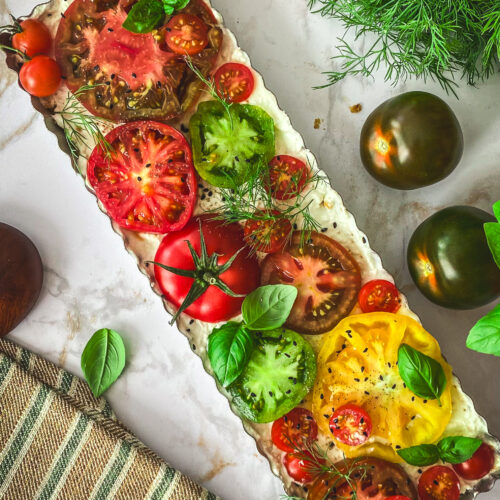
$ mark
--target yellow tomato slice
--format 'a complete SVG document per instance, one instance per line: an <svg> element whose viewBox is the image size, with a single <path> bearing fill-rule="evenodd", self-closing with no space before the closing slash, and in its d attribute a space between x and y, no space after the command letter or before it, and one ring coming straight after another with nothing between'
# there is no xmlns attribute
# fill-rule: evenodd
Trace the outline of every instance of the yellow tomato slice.
<svg viewBox="0 0 500 500"><path fill-rule="evenodd" d="M392 461L401 461L395 450L425 443L433 443L441 436L451 417L452 410L451 393L452 368L443 360L438 343L418 322L404 315L380 312L349 316L341 321L333 330L324 336L318 358L318 371L313 396L312 410L321 430L330 436L329 417L336 408L349 403L361 406L371 416L373 428L370 439L361 446L353 447L337 442L337 446L349 457L369 455ZM441 397L441 406L434 400L426 400L415 395L405 386L397 368L398 350L403 342L438 361L443 367L447 380L447 385Z"/></svg>

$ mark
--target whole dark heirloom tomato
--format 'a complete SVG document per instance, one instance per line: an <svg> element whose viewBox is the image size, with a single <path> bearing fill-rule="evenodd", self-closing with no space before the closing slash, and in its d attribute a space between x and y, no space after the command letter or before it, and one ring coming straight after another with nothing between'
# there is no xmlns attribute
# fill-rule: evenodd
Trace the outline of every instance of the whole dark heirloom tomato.
<svg viewBox="0 0 500 500"><path fill-rule="evenodd" d="M188 67L179 48L175 47L170 36L172 32L167 19L165 25L150 33L140 34L130 32L122 26L135 0L75 0L66 11L59 25L55 41L57 60L65 77L68 88L73 92L86 85L91 86L80 98L84 106L93 114L116 122L143 119L169 120L178 117L193 105L201 91L203 84ZM193 19L204 38L202 50L190 51L193 65L198 68L203 75L207 76L213 68L222 42L222 33L208 6L201 0L191 0L188 5L173 17L173 21L183 18Z"/></svg>
<svg viewBox="0 0 500 500"><path fill-rule="evenodd" d="M449 106L437 96L424 92L416 91L402 94L384 102L369 115L361 131L360 146L361 159L366 170L376 179L389 187L408 190L430 185L443 179L451 173L460 161L463 150L463 136L458 120Z"/></svg>
<svg viewBox="0 0 500 500"><path fill-rule="evenodd" d="M376 458L361 458L356 460L345 460L336 464L339 475L328 473L318 476L310 488L308 493L307 500L331 500L350 499L354 490L357 500L387 500L399 495L414 500L418 498L416 490L408 476L401 466ZM350 479L346 480L347 475Z"/></svg>
<svg viewBox="0 0 500 500"><path fill-rule="evenodd" d="M408 245L407 260L410 273L418 289L431 301L444 307L459 309L472 309L489 303L500 295L500 270L495 263L487 243L483 227L483 223L496 221L493 216L478 208L463 206L454 206L443 209L427 219L415 230Z"/></svg>

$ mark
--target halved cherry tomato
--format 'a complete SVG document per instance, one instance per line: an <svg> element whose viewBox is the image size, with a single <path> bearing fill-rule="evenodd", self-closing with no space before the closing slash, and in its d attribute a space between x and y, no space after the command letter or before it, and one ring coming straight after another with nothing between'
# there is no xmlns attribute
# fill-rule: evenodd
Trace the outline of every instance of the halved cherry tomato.
<svg viewBox="0 0 500 500"><path fill-rule="evenodd" d="M295 197L302 191L310 173L309 169L305 163L297 158L287 155L278 155L273 158L269 165L270 169L269 173L270 177L270 191L273 197L279 200L287 200Z"/></svg>
<svg viewBox="0 0 500 500"><path fill-rule="evenodd" d="M277 218L273 218L272 215L277 215L280 213L274 210L268 218L265 218L265 213L259 212L255 215L262 217L262 219L258 219L248 220L244 225L245 238L251 247L258 251L266 253L272 253L282 249L292 232L292 227L290 221L282 217Z"/></svg>
<svg viewBox="0 0 500 500"><path fill-rule="evenodd" d="M312 482L317 474L314 468L313 458L309 452L305 451L300 451L302 452L289 453L284 456L283 463L290 477L301 484L306 484Z"/></svg>
<svg viewBox="0 0 500 500"><path fill-rule="evenodd" d="M248 99L252 93L254 88L254 78L252 72L247 66L237 63L232 62L224 64L218 68L214 76L215 87L219 95L231 102L242 102Z"/></svg>
<svg viewBox="0 0 500 500"><path fill-rule="evenodd" d="M359 305L364 313L381 311L395 313L400 307L400 302L398 289L390 282L386 280L372 280L365 284L361 289L358 297Z"/></svg>
<svg viewBox="0 0 500 500"><path fill-rule="evenodd" d="M271 431L271 437L274 445L281 450L286 452L291 453L297 448L302 448L306 443L314 441L317 437L318 431L317 425L310 411L304 408L296 408L273 423Z"/></svg>
<svg viewBox="0 0 500 500"><path fill-rule="evenodd" d="M51 49L52 41L50 33L47 27L40 21L36 19L27 19L19 23L22 31L15 34L12 38L12 46L24 53L30 58L40 54L49 55Z"/></svg>
<svg viewBox="0 0 500 500"><path fill-rule="evenodd" d="M470 459L460 464L453 465L453 468L458 475L467 480L477 480L482 478L488 474L493 469L495 461L495 453L494 448L483 442Z"/></svg>
<svg viewBox="0 0 500 500"><path fill-rule="evenodd" d="M334 475L327 473L319 475L309 488L307 500L351 500L354 496L358 500L417 500L417 492L412 482L401 466L381 459L362 457L355 461L347 459L343 460L334 465L340 474Z"/></svg>
<svg viewBox="0 0 500 500"><path fill-rule="evenodd" d="M424 471L420 478L418 486L418 491L420 500L458 500L460 496L460 482L457 476L452 469L444 466L434 466Z"/></svg>
<svg viewBox="0 0 500 500"><path fill-rule="evenodd" d="M191 150L183 135L168 125L151 121L130 122L112 130L105 138L112 147L111 157L107 157L101 146L96 147L89 158L87 170L88 180L111 218L122 227L130 230L157 233L165 233L182 229L190 219L195 205L197 192L195 171L192 163Z"/></svg>
<svg viewBox="0 0 500 500"><path fill-rule="evenodd" d="M202 51L208 44L208 27L199 17L189 14L178 14L171 18L166 27L166 34L165 39L168 46L172 51L178 54L182 54L195 55Z"/></svg>
<svg viewBox="0 0 500 500"><path fill-rule="evenodd" d="M286 284L295 286L298 290L298 295L286 323L289 328L300 333L319 334L331 330L339 321L350 313L356 301L360 286L360 268L348 250L327 236L313 231L304 239L304 234L300 231L295 231L284 250L268 255L262 263L262 284Z"/></svg>
<svg viewBox="0 0 500 500"><path fill-rule="evenodd" d="M237 223L223 224L203 216L192 220L185 228L180 231L168 233L162 240L155 257L155 262L180 269L191 270L195 268L192 256L186 241L191 243L196 252L200 255L200 220L208 254L218 253L217 264L222 265L228 261L238 250L245 246L242 227ZM230 297L217 287L212 285L196 300L184 312L195 319L212 323L227 321L241 312L242 297ZM258 262L255 256L250 255L248 249L244 248L238 255L229 269L220 275L220 279L236 294L247 295L259 286L260 271ZM165 298L177 308L182 304L193 284L193 278L179 276L155 265L155 278Z"/></svg>
<svg viewBox="0 0 500 500"><path fill-rule="evenodd" d="M329 423L331 431L335 438L341 442L350 446L359 446L367 441L372 431L372 422L370 416L362 407L352 404L347 404L337 409L332 415Z"/></svg>
<svg viewBox="0 0 500 500"><path fill-rule="evenodd" d="M31 95L38 97L46 97L52 95L58 90L61 80L61 72L59 66L55 60L45 55L37 55L22 65L19 75L21 84L26 91Z"/></svg>

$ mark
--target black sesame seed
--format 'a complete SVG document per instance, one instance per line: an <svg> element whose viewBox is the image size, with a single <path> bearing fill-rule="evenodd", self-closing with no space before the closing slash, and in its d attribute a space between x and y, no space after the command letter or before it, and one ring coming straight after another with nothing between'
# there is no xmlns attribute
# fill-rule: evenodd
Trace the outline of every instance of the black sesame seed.
<svg viewBox="0 0 500 500"><path fill-rule="evenodd" d="M401 449L401 446L397 445L396 444L396 449Z"/></svg>
<svg viewBox="0 0 500 500"><path fill-rule="evenodd" d="M324 414L323 416L328 419L330 415L328 414Z"/></svg>
<svg viewBox="0 0 500 500"><path fill-rule="evenodd" d="M353 379L357 382L360 382L360 379L359 378L355 378Z"/></svg>
<svg viewBox="0 0 500 500"><path fill-rule="evenodd" d="M251 395L251 397L256 397L256 394L252 392ZM285 423L287 419L287 418L285 415L284 419L285 417Z"/></svg>
<svg viewBox="0 0 500 500"><path fill-rule="evenodd" d="M98 72L100 70L100 66L99 65L95 65L97 66L94 66L94 71Z"/></svg>
<svg viewBox="0 0 500 500"><path fill-rule="evenodd" d="M132 77L135 78L137 77L136 73L132 73Z"/></svg>
<svg viewBox="0 0 500 500"><path fill-rule="evenodd" d="M364 236L362 239L363 244L364 243L366 243L366 239Z"/></svg>
<svg viewBox="0 0 500 500"><path fill-rule="evenodd" d="M365 368L363 365L361 368L361 372L363 373L365 369Z"/></svg>
<svg viewBox="0 0 500 500"><path fill-rule="evenodd" d="M186 133L190 130L183 124L181 124L181 128L180 126L182 132Z"/></svg>
<svg viewBox="0 0 500 500"><path fill-rule="evenodd" d="M423 402L425 404L429 401L426 399L424 399Z"/></svg>
<svg viewBox="0 0 500 500"><path fill-rule="evenodd" d="M208 194L209 197L213 196L213 192L211 191L209 191Z"/></svg>
<svg viewBox="0 0 500 500"><path fill-rule="evenodd" d="M111 28L109 27L107 28L109 32L113 32L114 30Z"/></svg>
<svg viewBox="0 0 500 500"><path fill-rule="evenodd" d="M194 319L191 319L189 323L189 324L193 324L194 323Z"/></svg>
<svg viewBox="0 0 500 500"><path fill-rule="evenodd" d="M323 233L327 231L327 228L322 228L321 231Z"/></svg>
<svg viewBox="0 0 500 500"><path fill-rule="evenodd" d="M382 382L384 380L382 375L379 375L379 378Z"/></svg>
<svg viewBox="0 0 500 500"><path fill-rule="evenodd" d="M332 370L329 366L328 371L331 375L332 371Z"/></svg>
<svg viewBox="0 0 500 500"><path fill-rule="evenodd" d="M167 32L171 32L171 28L167 27L166 30Z"/></svg>
<svg viewBox="0 0 500 500"><path fill-rule="evenodd" d="M286 394L290 394L291 392L291 390L290 389L286 391Z"/></svg>
<svg viewBox="0 0 500 500"><path fill-rule="evenodd" d="M272 391L269 391L269 396L272 397L273 397L273 395Z"/></svg>
<svg viewBox="0 0 500 500"><path fill-rule="evenodd" d="M188 327L186 331L189 332L192 330L189 328Z"/></svg>
<svg viewBox="0 0 500 500"><path fill-rule="evenodd" d="M137 178L138 181L142 181L142 179L139 175Z"/></svg>
<svg viewBox="0 0 500 500"><path fill-rule="evenodd" d="M368 348L365 348L363 351L363 353L366 353L368 350Z"/></svg>
<svg viewBox="0 0 500 500"><path fill-rule="evenodd" d="M418 472L420 474L422 474L422 469L418 469L417 473Z"/></svg>
<svg viewBox="0 0 500 500"><path fill-rule="evenodd" d="M392 389L395 389L396 388L396 384L393 384Z"/></svg>
<svg viewBox="0 0 500 500"><path fill-rule="evenodd" d="M361 417L360 422L360 424L363 424L364 422L364 417Z"/></svg>
<svg viewBox="0 0 500 500"><path fill-rule="evenodd" d="M293 345L296 346L297 346L297 342L295 341L293 341Z"/></svg>
<svg viewBox="0 0 500 500"><path fill-rule="evenodd" d="M371 394L367 391L365 391L363 392L367 395L369 395Z"/></svg>
<svg viewBox="0 0 500 500"><path fill-rule="evenodd" d="M320 399L324 399L324 394L320 394Z"/></svg>
<svg viewBox="0 0 500 500"><path fill-rule="evenodd" d="M415 397L413 395L411 400L413 401L411 402L415 401Z"/></svg>
<svg viewBox="0 0 500 500"><path fill-rule="evenodd" d="M106 81L105 83L108 87L109 85L110 87L111 83L110 81Z"/></svg>
<svg viewBox="0 0 500 500"><path fill-rule="evenodd" d="M150 168L151 167L151 163L147 163L145 166L145 168Z"/></svg>
<svg viewBox="0 0 500 500"><path fill-rule="evenodd" d="M203 193L200 198L202 200L204 200L206 197L205 193L204 195Z"/></svg>
<svg viewBox="0 0 500 500"><path fill-rule="evenodd" d="M439 482L437 480L433 480L433 483L437 486L439 486Z"/></svg>
<svg viewBox="0 0 500 500"><path fill-rule="evenodd" d="M138 152L137 153L140 151L139 148L134 148L134 152Z"/></svg>
<svg viewBox="0 0 500 500"><path fill-rule="evenodd" d="M114 79L116 75L115 74L111 74L111 77L109 78Z"/></svg>
<svg viewBox="0 0 500 500"><path fill-rule="evenodd" d="M333 226L334 229L337 228L337 223L335 222L334 221Z"/></svg>
<svg viewBox="0 0 500 500"><path fill-rule="evenodd" d="M413 420L417 417L415 415L411 417L411 420Z"/></svg>
<svg viewBox="0 0 500 500"><path fill-rule="evenodd" d="M364 382L368 381L368 377L365 377L364 381L366 381Z"/></svg>

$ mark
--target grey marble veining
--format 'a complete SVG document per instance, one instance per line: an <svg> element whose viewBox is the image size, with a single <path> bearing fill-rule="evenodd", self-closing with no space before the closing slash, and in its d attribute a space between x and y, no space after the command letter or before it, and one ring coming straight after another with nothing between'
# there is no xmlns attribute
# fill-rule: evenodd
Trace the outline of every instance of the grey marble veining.
<svg viewBox="0 0 500 500"><path fill-rule="evenodd" d="M429 303L413 286L405 265L405 248L414 228L426 217L443 206L466 203L488 210L500 194L500 75L476 89L461 85L458 100L445 94L436 84L413 80L392 88L381 76L374 80L350 79L326 90L313 90L313 86L325 83L321 71L333 67L334 43L340 33L338 24L308 12L306 0L251 1L213 0L217 8L272 90L337 190L389 270L428 330L437 337L446 355L481 414L487 418L492 433L500 436L500 400L497 380L500 375L500 360L466 350L465 339L469 328L489 307L466 312L449 311ZM282 492L281 484L270 472L266 461L259 455L251 438L247 436L186 342L169 323L160 301L154 294L88 192L27 98L18 87L15 75L0 62L0 219L25 231L37 245L45 265L45 283L39 303L31 315L13 332L10 338L81 375L79 356L90 335L99 327L111 327L121 332L126 342L128 360L125 372L106 395L119 416L141 439L171 463L228 500L277 500ZM395 191L376 183L361 167L358 150L359 131L368 113L382 101L400 92L419 89L433 92L445 99L456 113L464 131L466 147L462 162L450 177L434 186L411 192ZM30 12L36 0L0 0L0 25L7 23L9 11L18 16ZM480 497L485 499L500 499L500 484L495 490ZM361 102L363 111L352 115L349 106ZM320 129L313 129L314 119L321 118Z"/></svg>

